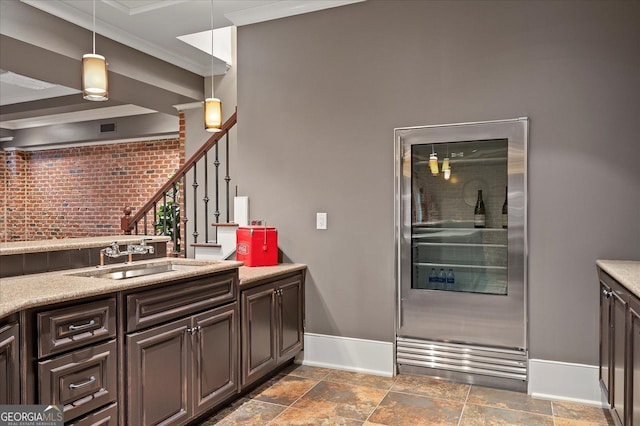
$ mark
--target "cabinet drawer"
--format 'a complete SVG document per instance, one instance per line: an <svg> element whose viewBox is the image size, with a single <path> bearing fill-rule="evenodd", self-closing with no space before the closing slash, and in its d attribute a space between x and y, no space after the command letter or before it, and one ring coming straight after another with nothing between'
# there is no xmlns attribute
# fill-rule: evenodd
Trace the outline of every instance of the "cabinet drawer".
<svg viewBox="0 0 640 426"><path fill-rule="evenodd" d="M76 420L69 424L69 426L118 426L118 417L117 404L115 403L96 412L90 414L82 418Z"/></svg>
<svg viewBox="0 0 640 426"><path fill-rule="evenodd" d="M127 332L139 330L146 327L182 317L198 311L221 305L236 300L237 284L237 273L223 274L180 283L156 289L134 293L127 295Z"/></svg>
<svg viewBox="0 0 640 426"><path fill-rule="evenodd" d="M39 404L59 404L64 406L65 420L69 420L85 414L108 403L115 401L117 392L117 365L116 340L72 352L46 361L38 362L39 392Z"/></svg>
<svg viewBox="0 0 640 426"><path fill-rule="evenodd" d="M39 313L37 317L38 330L40 337L38 348L38 357L40 358L95 342L114 337L116 333L116 305L115 298L107 299Z"/></svg>

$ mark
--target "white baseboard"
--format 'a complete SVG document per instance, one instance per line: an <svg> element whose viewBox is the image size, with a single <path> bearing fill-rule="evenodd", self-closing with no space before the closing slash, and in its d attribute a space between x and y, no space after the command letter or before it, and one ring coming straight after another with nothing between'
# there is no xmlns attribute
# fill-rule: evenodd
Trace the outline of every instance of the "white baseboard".
<svg viewBox="0 0 640 426"><path fill-rule="evenodd" d="M390 377L394 376L394 364L393 343L387 342L309 333L304 334L304 348L302 364L312 366L329 368Z"/></svg>
<svg viewBox="0 0 640 426"><path fill-rule="evenodd" d="M604 402L599 382L599 367L592 365L577 364L545 360L529 359L529 376L528 393L532 396L540 398L570 401L597 406L606 406L606 402Z"/></svg>

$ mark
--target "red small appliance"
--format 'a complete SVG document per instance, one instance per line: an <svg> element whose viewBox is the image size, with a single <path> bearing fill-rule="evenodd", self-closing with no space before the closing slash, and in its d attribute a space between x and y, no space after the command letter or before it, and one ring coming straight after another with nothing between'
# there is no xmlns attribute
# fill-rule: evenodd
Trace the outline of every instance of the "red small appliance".
<svg viewBox="0 0 640 426"><path fill-rule="evenodd" d="M237 230L236 260L244 262L245 266L253 267L258 266L270 266L278 264L278 254L277 231L275 227L257 226L250 226L246 227L239 227Z"/></svg>

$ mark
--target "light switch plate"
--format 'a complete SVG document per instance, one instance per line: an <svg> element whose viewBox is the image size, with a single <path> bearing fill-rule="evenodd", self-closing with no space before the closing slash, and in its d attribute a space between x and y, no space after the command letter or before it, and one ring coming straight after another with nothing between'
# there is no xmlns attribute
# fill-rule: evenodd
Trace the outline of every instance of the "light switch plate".
<svg viewBox="0 0 640 426"><path fill-rule="evenodd" d="M327 213L320 213L320 212L316 214L316 229L321 230L326 230L327 228Z"/></svg>

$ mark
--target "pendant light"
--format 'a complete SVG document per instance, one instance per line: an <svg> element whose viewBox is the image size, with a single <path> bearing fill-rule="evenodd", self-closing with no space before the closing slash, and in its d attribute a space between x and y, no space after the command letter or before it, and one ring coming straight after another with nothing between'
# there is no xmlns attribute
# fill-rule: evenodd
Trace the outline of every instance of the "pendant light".
<svg viewBox="0 0 640 426"><path fill-rule="evenodd" d="M82 62L82 86L84 99L91 101L104 101L108 100L108 89L107 66L106 60L104 56L95 53L95 21L96 17L95 6L95 0L93 0L93 53L83 55Z"/></svg>
<svg viewBox="0 0 640 426"><path fill-rule="evenodd" d="M433 145L432 146L432 153L430 154L429 165L430 171L433 176L437 176L439 172L438 167L438 160L437 155L434 150Z"/></svg>
<svg viewBox="0 0 640 426"><path fill-rule="evenodd" d="M209 132L219 132L221 127L222 121L221 103L220 99L214 97L214 46L213 42L214 38L213 31L214 33L214 9L213 0L211 0L211 97L205 99L204 112L205 130Z"/></svg>
<svg viewBox="0 0 640 426"><path fill-rule="evenodd" d="M447 144L447 155L444 159L442 165L442 170L444 174L444 178L445 180L449 180L451 175L451 169L449 161L449 157L448 146Z"/></svg>

